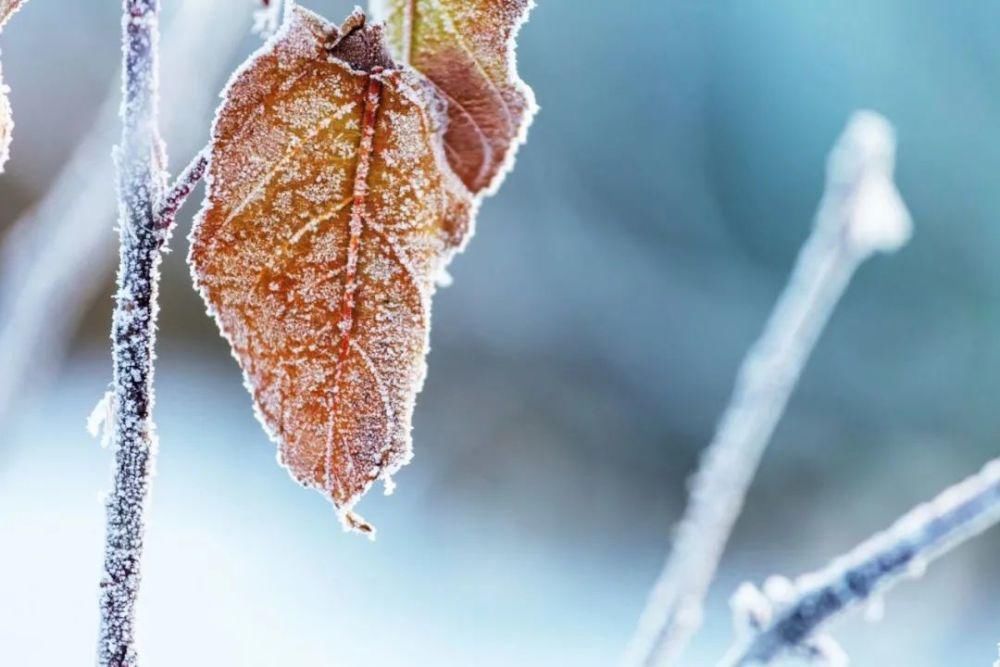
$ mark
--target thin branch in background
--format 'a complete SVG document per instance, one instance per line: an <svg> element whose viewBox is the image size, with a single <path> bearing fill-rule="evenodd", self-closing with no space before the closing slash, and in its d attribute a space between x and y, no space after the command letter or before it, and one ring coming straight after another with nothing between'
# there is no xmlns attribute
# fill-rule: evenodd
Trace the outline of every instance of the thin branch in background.
<svg viewBox="0 0 1000 667"><path fill-rule="evenodd" d="M856 112L828 158L826 191L820 205L813 231L802 249L793 272L760 338L749 351L739 372L731 400L693 478L689 502L678 528L671 552L649 598L622 664L650 667L672 664L701 625L702 604L759 462L808 357L832 311L859 265L876 251L893 252L906 242L912 229L909 216L892 180L896 139L889 122L873 112Z"/></svg>
<svg viewBox="0 0 1000 667"><path fill-rule="evenodd" d="M108 242L115 209L112 166L106 155L117 131L120 84L115 83L96 120L40 202L14 225L3 240L0 258L0 348L5 351L5 365L0 377L0 424L16 415L15 405L24 397L26 387L36 392L63 355L77 323L97 295L112 264L111 246ZM171 145L179 151L196 151L205 141L205 126L217 101L216 83L232 65L224 55L234 52L246 33L246 24L231 19L245 8L245 0L185 0L165 27L161 52L167 87L183 85L183 104L167 105L163 114Z"/></svg>
<svg viewBox="0 0 1000 667"><path fill-rule="evenodd" d="M147 503L156 448L155 429L151 415L154 401L153 370L161 241L168 232L157 227L156 210L165 185L161 142L158 132L158 0L123 0L123 70L122 137L117 156L120 221L120 263L112 332L114 371L113 392L113 441L115 453L113 487L106 504L107 518L104 570L101 582L98 662L101 667L131 667L139 662L135 646L135 606L140 584Z"/></svg>
<svg viewBox="0 0 1000 667"><path fill-rule="evenodd" d="M780 579L764 587L780 593L776 596L759 593L751 584L744 584L733 598L734 611L741 626L751 631L720 663L720 667L738 667L767 664L785 652L818 652L809 642L820 627L846 610L857 606L908 577L919 576L931 561L1000 521L1000 462L999 458L991 461L978 473L947 489L930 502L917 507L900 518L887 530L871 538L817 572L801 576L793 583ZM824 640L821 645L831 646L831 640Z"/></svg>

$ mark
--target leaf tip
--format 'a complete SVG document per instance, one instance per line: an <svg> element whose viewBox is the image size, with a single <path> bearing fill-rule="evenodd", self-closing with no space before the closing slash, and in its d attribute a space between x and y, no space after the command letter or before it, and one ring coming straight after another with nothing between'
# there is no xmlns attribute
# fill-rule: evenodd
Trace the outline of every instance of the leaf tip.
<svg viewBox="0 0 1000 667"><path fill-rule="evenodd" d="M359 515L350 510L342 510L338 512L338 516L345 532L352 532L359 533L366 536L370 540L374 541L376 536L376 529L369 523Z"/></svg>

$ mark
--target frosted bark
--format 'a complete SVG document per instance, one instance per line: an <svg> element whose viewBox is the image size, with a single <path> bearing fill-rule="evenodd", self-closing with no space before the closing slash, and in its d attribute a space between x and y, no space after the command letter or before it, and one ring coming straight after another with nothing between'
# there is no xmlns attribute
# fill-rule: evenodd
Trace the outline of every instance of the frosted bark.
<svg viewBox="0 0 1000 667"><path fill-rule="evenodd" d="M169 232L176 218L177 213L204 175L208 165L208 149L202 149L181 173L162 199L158 204L155 215L157 229Z"/></svg>
<svg viewBox="0 0 1000 667"><path fill-rule="evenodd" d="M667 560L650 596L622 664L647 666L672 665L701 624L703 601L760 460L809 355L831 313L858 266L875 251L893 251L904 243L910 235L910 219L892 181L895 145L894 132L886 120L871 112L860 112L854 115L828 158L826 188L812 232L801 251L792 274L760 338L749 351L741 367L730 402L692 480L690 498Z"/></svg>
<svg viewBox="0 0 1000 667"><path fill-rule="evenodd" d="M4 371L0 375L0 423L15 414L14 406L28 387L37 390L54 365L58 363L77 321L96 295L113 258L107 235L114 212L113 173L107 154L118 128L119 84L115 86L96 121L38 205L15 225L0 248L0 349L5 351ZM165 77L171 82L184 82L182 103L166 106L163 115L172 146L181 151L195 151L207 136L205 123L217 101L216 80L222 77L227 58L203 56L211 49L214 54L229 54L245 36L246 24L232 19L246 9L246 0L184 0L164 29L161 52Z"/></svg>
<svg viewBox="0 0 1000 667"><path fill-rule="evenodd" d="M153 359L159 265L165 231L158 228L156 213L164 187L163 151L157 128L158 49L158 0L123 0L123 67L122 140L117 152L120 241L118 284L112 331L114 371L112 440L115 453L113 487L107 502L106 548L100 598L101 611L98 662L103 667L133 666L138 663L135 641L135 604L141 580L141 566L145 529L145 511L156 444L153 420Z"/></svg>
<svg viewBox="0 0 1000 667"><path fill-rule="evenodd" d="M917 507L901 517L887 530L874 536L819 571L801 576L794 583L781 579L768 581L763 594L746 583L733 598L734 611L741 625L749 628L747 635L720 663L720 667L736 667L767 664L783 653L793 651L817 654L812 638L819 628L837 615L866 601L904 579L921 575L929 562L1000 521L1000 459L993 459L978 473L947 489L931 501Z"/></svg>

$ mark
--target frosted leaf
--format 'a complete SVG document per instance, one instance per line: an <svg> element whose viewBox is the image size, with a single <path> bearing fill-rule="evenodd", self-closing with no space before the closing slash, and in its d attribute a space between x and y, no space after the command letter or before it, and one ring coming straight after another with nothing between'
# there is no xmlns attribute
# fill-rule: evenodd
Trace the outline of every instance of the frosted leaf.
<svg viewBox="0 0 1000 667"><path fill-rule="evenodd" d="M435 276L435 282L437 286L443 288L451 286L454 282L454 278L446 268L442 267L441 271Z"/></svg>
<svg viewBox="0 0 1000 667"><path fill-rule="evenodd" d="M517 75L515 47L517 34L534 4L532 0L370 0L375 19L385 21L389 43L396 58L411 65L433 82L447 101L448 123L445 141L449 163L465 185L475 194L495 192L511 165L518 146L525 141L527 129L537 109L532 91Z"/></svg>
<svg viewBox="0 0 1000 667"><path fill-rule="evenodd" d="M0 64L0 172L2 172L5 164L8 159L14 124L8 95L10 88L3 83L2 74L2 64Z"/></svg>
<svg viewBox="0 0 1000 667"><path fill-rule="evenodd" d="M26 0L0 0L0 29L2 29L6 23L17 10L21 8Z"/></svg>
<svg viewBox="0 0 1000 667"><path fill-rule="evenodd" d="M8 97L9 89L3 82L2 73L2 65L0 65L0 173L9 156L9 151L14 124L10 104ZM0 30L17 10L24 4L25 0L0 0Z"/></svg>
<svg viewBox="0 0 1000 667"><path fill-rule="evenodd" d="M228 87L214 123L205 202L192 231L190 260L195 282L243 370L259 418L278 446L278 459L300 483L319 490L333 501L345 526L370 533L373 529L350 510L377 478L392 488L390 476L411 458L410 428L415 396L423 384L434 280L468 236L474 203L445 161L442 139L444 120L435 113L443 104L426 80L408 67L397 67L384 47L380 28L367 25L364 15L355 11L339 29L307 10L292 5L278 34L238 71Z"/></svg>

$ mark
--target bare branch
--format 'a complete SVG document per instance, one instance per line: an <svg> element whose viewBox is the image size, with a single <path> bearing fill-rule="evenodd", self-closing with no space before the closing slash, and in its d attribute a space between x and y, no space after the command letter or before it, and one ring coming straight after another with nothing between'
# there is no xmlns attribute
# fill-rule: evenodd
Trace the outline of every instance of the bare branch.
<svg viewBox="0 0 1000 667"><path fill-rule="evenodd" d="M689 503L677 530L673 548L651 594L623 663L649 667L672 664L700 626L704 599L759 462L808 357L832 311L859 265L876 251L894 251L910 237L910 219L892 180L895 145L894 132L886 120L870 111L855 114L828 158L826 190L811 235L802 248L793 272L760 338L748 353L739 372L731 399L693 479Z"/></svg>
<svg viewBox="0 0 1000 667"><path fill-rule="evenodd" d="M795 651L814 652L809 642L820 627L846 610L857 606L874 595L884 591L905 578L920 575L931 561L1000 521L1000 459L993 459L978 473L947 489L930 502L917 507L900 518L886 531L876 535L819 571L801 576L793 583L771 584L765 588L783 590L778 599L758 593L748 584L744 584L734 599L734 610L751 629L750 635L724 658L719 667L738 667L767 664L784 652Z"/></svg>
<svg viewBox="0 0 1000 667"><path fill-rule="evenodd" d="M112 443L116 454L112 491L107 501L106 547L100 599L101 616L97 663L102 667L131 667L139 663L135 643L135 606L141 579L141 565L145 532L145 514L156 447L155 430L151 414L154 400L153 371L160 251L165 232L157 227L156 208L164 187L162 144L158 134L158 0L123 0L123 70L122 139L116 155L119 176L120 260L112 336L114 366Z"/></svg>
<svg viewBox="0 0 1000 667"><path fill-rule="evenodd" d="M166 194L158 204L157 211L155 215L157 222L157 228L169 233L178 212L203 176L208 165L208 149L202 149L181 173Z"/></svg>
<svg viewBox="0 0 1000 667"><path fill-rule="evenodd" d="M0 377L0 423L16 414L14 407L28 388L37 392L54 365L59 362L78 319L96 295L113 261L107 234L115 211L112 167L106 156L118 129L117 111L120 87L117 83L98 115L97 123L90 129L42 200L12 228L0 249L0 348L6 352L6 362ZM164 124L177 150L194 151L204 142L205 124L218 99L215 84L229 64L224 56L234 50L245 36L246 24L231 19L245 8L245 0L185 0L176 10L173 20L165 26L161 52L166 78L184 84L183 104L169 105L164 110ZM210 48L215 56L208 58L204 55Z"/></svg>

